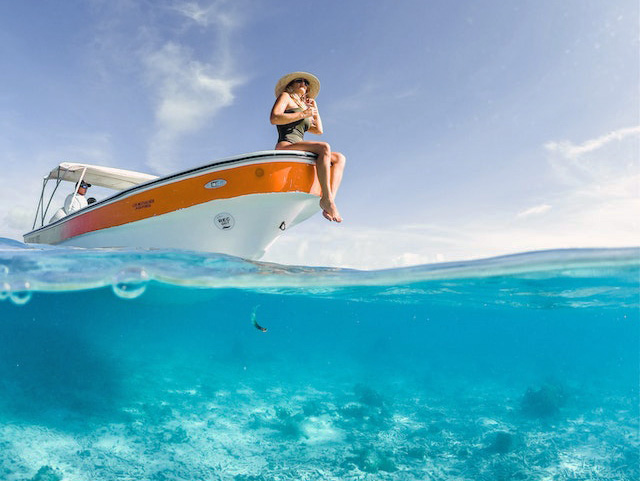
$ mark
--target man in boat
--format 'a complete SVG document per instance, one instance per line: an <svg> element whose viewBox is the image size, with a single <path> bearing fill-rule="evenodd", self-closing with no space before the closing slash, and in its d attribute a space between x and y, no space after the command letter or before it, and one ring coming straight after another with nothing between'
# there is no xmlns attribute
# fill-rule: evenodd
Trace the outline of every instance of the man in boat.
<svg viewBox="0 0 640 481"><path fill-rule="evenodd" d="M64 210L67 215L79 210L88 206L90 202L88 200L85 196L88 188L91 187L91 184L81 181L77 186L76 192L68 195L65 200L64 205Z"/></svg>
<svg viewBox="0 0 640 481"><path fill-rule="evenodd" d="M81 181L73 192L66 197L63 207L59 208L50 219L50 223L54 222L71 213L86 207L90 204L96 202L96 198L91 198L87 199L85 196L88 188L91 187L91 184Z"/></svg>

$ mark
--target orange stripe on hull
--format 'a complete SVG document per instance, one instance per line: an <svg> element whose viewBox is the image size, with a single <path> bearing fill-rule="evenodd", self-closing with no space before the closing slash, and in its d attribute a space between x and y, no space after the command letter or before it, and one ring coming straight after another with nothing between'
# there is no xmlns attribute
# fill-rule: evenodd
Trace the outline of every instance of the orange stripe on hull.
<svg viewBox="0 0 640 481"><path fill-rule="evenodd" d="M75 216L59 225L58 236L51 232L47 243L57 243L72 237L107 228L126 224L218 199L225 199L252 194L283 192L303 192L320 196L321 192L314 165L300 162L272 162L270 163L258 163L210 172L146 189L114 202ZM214 188L204 188L207 183L219 179L225 180L227 184Z"/></svg>

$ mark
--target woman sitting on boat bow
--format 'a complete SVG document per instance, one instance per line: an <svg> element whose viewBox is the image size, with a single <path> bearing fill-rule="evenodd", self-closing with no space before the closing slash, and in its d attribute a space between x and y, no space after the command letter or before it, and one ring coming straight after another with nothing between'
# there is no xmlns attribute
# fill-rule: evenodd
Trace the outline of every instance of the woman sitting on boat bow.
<svg viewBox="0 0 640 481"><path fill-rule="evenodd" d="M316 167L318 178L322 191L322 196L320 202L324 217L331 221L341 222L342 219L335 203L335 198L341 182L346 160L345 156L338 152L332 152L329 144L325 142L304 141L304 133L308 131L319 135L323 133L322 123L315 100L320 88L319 80L313 75L305 72L294 72L282 77L277 83L275 89L275 94L277 98L271 111L270 120L278 129L278 140L275 150L297 150L311 152L317 154Z"/></svg>

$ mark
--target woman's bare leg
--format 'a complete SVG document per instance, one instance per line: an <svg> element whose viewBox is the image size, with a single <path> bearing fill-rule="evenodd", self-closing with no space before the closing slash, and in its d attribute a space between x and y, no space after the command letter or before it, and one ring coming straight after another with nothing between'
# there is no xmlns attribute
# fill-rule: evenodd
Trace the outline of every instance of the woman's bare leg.
<svg viewBox="0 0 640 481"><path fill-rule="evenodd" d="M337 193L341 183L346 162L346 159L344 155L338 152L331 152L331 179L330 183L331 189L334 199L337 195Z"/></svg>
<svg viewBox="0 0 640 481"><path fill-rule="evenodd" d="M291 143L283 141L276 144L276 150L299 150L311 152L317 154L316 165L316 169L322 192L322 196L320 202L320 206L323 210L323 216L331 221L341 222L342 220L336 205L335 205L333 192L330 185L331 179L331 152L329 144L322 142L310 142L306 141L302 142Z"/></svg>

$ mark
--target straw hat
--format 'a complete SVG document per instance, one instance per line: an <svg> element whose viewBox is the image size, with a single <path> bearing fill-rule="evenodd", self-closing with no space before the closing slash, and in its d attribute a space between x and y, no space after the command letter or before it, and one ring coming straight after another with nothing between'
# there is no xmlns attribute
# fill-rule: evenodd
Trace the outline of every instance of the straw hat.
<svg viewBox="0 0 640 481"><path fill-rule="evenodd" d="M308 80L309 84L307 92L307 96L311 98L316 98L319 92L320 88L320 83L317 77L312 74L305 72L294 72L286 75L279 79L276 85L275 90L275 96L278 97L285 89L290 82L296 79L301 78Z"/></svg>

